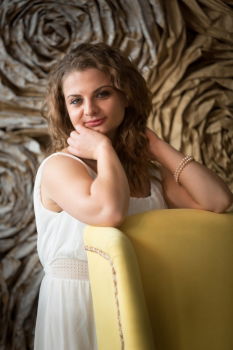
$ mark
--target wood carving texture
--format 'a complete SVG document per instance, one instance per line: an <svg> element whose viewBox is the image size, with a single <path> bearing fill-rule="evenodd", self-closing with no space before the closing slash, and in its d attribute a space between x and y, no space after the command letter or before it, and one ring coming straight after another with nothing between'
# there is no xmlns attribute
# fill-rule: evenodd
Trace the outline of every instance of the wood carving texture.
<svg viewBox="0 0 233 350"><path fill-rule="evenodd" d="M1 184L0 205L0 252L1 256L0 273L0 350L33 349L33 336L39 285L43 274L36 252L36 236L32 200L33 181L37 167L42 158L48 138L45 120L41 116L40 112L46 87L46 77L51 68L66 52L72 52L78 43L103 41L120 48L134 60L145 77L152 92L153 102L153 110L150 120L150 125L162 137L187 154L193 154L195 158L215 171L233 188L233 35L233 6L231 0L69 0L47 0L43 1L19 0L2 0L0 10L0 161Z"/></svg>

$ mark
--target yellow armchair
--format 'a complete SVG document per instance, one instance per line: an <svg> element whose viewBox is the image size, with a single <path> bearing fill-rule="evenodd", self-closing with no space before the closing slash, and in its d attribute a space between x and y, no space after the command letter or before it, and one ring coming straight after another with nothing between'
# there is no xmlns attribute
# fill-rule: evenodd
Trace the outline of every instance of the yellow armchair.
<svg viewBox="0 0 233 350"><path fill-rule="evenodd" d="M165 209L142 213L128 217L120 228L87 226L84 234L85 248L87 252L96 326L98 345L100 350L116 350L120 349L131 350L233 350L233 213L219 214L191 209Z"/></svg>

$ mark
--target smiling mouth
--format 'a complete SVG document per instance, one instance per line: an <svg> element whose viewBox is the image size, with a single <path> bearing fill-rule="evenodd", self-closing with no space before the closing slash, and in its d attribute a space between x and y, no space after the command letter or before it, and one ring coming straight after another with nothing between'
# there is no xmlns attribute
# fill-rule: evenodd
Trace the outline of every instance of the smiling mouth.
<svg viewBox="0 0 233 350"><path fill-rule="evenodd" d="M105 121L106 119L106 117L102 118L92 120L85 122L85 126L90 127L94 127L102 125Z"/></svg>

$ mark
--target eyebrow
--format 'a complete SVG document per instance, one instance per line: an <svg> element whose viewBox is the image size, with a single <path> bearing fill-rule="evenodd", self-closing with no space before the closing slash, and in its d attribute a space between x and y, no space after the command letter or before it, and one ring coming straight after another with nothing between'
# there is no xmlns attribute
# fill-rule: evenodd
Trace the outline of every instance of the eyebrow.
<svg viewBox="0 0 233 350"><path fill-rule="evenodd" d="M114 88L114 86L112 85L104 85L102 86L101 86L96 89L92 92L92 94L97 92L99 90L103 88L109 87L107 88L111 87L109 88ZM82 94L70 94L72 95L68 95L67 98L72 97L82 96L80 95Z"/></svg>

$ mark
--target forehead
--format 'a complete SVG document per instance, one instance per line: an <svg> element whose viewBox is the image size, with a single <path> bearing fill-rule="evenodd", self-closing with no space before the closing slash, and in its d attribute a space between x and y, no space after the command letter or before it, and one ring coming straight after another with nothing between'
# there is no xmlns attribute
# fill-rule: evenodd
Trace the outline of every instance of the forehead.
<svg viewBox="0 0 233 350"><path fill-rule="evenodd" d="M76 70L69 73L63 78L63 86L62 84L64 95L75 94L82 94L89 93L97 89L102 86L107 85L113 85L111 81L111 79L110 75L95 68L89 68L87 69L82 71L78 71Z"/></svg>

